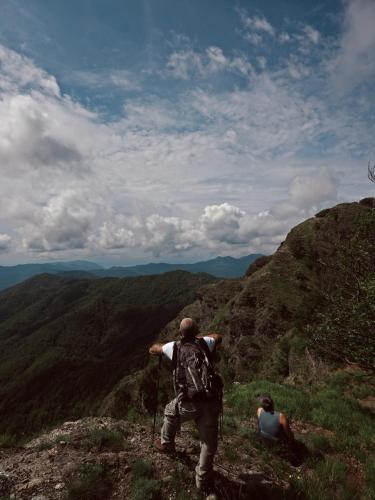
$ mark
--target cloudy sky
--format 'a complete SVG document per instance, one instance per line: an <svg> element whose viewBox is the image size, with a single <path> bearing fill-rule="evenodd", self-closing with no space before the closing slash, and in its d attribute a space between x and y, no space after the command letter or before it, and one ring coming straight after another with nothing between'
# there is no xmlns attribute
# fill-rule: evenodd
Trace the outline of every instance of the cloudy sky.
<svg viewBox="0 0 375 500"><path fill-rule="evenodd" d="M284 238L288 230L323 207L374 195L374 185L367 180L367 162L375 160L375 0L260 0L1 0L0 40L0 264L55 260L90 259L103 264L129 264L153 261L188 262L223 255L239 256L255 252L272 253Z"/></svg>

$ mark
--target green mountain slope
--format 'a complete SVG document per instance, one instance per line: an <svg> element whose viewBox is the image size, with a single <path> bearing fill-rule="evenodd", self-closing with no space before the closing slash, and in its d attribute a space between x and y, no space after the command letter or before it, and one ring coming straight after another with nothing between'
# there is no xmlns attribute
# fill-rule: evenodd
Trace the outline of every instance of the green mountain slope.
<svg viewBox="0 0 375 500"><path fill-rule="evenodd" d="M0 432L21 433L39 429L44 425L66 418L72 418L95 411L103 399L121 377L143 367L147 356L146 346L156 338L162 328L186 305L196 299L196 290L205 284L214 282L215 278L205 274L194 274L178 271L159 276L119 279L112 278L93 280L71 280L46 274L35 277L0 294Z"/></svg>

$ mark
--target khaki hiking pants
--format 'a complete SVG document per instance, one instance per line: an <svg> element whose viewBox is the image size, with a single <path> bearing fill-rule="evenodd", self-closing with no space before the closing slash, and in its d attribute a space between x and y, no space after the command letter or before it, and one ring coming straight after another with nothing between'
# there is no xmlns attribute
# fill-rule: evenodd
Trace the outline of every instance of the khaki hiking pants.
<svg viewBox="0 0 375 500"><path fill-rule="evenodd" d="M196 478L197 486L203 486L210 480L213 468L213 460L217 449L218 439L218 424L220 409L220 405L217 400L197 401L186 400L178 401L179 398L176 398L166 405L164 413L164 422L161 431L161 443L166 444L174 445L175 436L180 424L187 421L194 420L197 426L199 434L201 448L199 464L196 468Z"/></svg>

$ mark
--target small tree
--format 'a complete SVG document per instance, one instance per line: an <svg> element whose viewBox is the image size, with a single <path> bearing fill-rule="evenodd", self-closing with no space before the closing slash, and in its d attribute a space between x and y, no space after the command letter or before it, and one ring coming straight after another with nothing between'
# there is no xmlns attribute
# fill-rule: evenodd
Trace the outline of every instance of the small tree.
<svg viewBox="0 0 375 500"><path fill-rule="evenodd" d="M368 177L371 182L375 183L375 163L372 167L370 162L369 160L368 165Z"/></svg>

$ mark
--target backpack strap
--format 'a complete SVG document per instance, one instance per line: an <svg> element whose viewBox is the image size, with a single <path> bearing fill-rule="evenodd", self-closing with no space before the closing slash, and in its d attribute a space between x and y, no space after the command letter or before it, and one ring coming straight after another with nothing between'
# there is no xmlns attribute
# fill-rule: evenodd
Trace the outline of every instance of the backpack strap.
<svg viewBox="0 0 375 500"><path fill-rule="evenodd" d="M172 363L172 367L174 371L176 369L179 356L179 353L180 341L175 341L173 346Z"/></svg>
<svg viewBox="0 0 375 500"><path fill-rule="evenodd" d="M204 352L210 364L212 365L212 354L204 338L197 338L198 344Z"/></svg>
<svg viewBox="0 0 375 500"><path fill-rule="evenodd" d="M177 397L178 390L177 375L177 366L179 362L180 352L180 345L181 345L180 341L175 341L175 342L173 346L172 363L173 375L173 382L174 390Z"/></svg>

